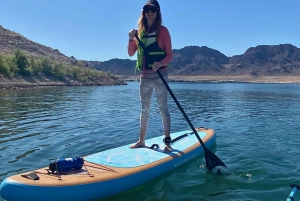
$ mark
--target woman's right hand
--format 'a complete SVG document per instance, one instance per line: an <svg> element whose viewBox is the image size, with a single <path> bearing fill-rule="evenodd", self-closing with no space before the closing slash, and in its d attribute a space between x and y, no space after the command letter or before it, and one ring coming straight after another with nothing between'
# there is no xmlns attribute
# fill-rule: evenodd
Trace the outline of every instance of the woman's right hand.
<svg viewBox="0 0 300 201"><path fill-rule="evenodd" d="M136 34L136 30L135 29L131 29L133 30L130 30L128 34L129 38L129 40L134 40L135 34Z"/></svg>

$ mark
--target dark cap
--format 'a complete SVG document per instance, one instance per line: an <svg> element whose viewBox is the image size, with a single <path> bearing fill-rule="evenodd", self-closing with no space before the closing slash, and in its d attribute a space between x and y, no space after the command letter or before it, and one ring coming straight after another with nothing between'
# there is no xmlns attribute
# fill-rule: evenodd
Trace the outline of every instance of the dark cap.
<svg viewBox="0 0 300 201"><path fill-rule="evenodd" d="M145 4L143 8L143 10L146 6L150 5L155 7L159 9L160 9L160 6L157 0L148 0Z"/></svg>

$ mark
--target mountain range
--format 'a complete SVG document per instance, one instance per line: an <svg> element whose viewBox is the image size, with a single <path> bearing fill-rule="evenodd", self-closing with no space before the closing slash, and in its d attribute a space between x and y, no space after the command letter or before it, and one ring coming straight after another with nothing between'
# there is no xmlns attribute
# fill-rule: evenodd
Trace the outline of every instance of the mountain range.
<svg viewBox="0 0 300 201"><path fill-rule="evenodd" d="M251 47L246 50L244 54L229 57L225 55L217 50L204 46L187 46L181 49L173 49L173 59L169 68L169 75L193 76L198 75L243 75L262 76L295 75L300 75L300 49L290 44L279 44L277 45L259 45L255 47ZM101 71L107 71L117 75L135 75L135 60L125 59L113 59L106 61L94 61L78 60L72 56L70 57L66 56L58 50L42 45L30 40L18 33L4 28L0 25L0 54L13 54L14 50L19 49L23 51L27 54L35 58L43 57L47 57L52 60L58 61L65 64L73 65L79 62L83 63L83 66L89 66Z"/></svg>

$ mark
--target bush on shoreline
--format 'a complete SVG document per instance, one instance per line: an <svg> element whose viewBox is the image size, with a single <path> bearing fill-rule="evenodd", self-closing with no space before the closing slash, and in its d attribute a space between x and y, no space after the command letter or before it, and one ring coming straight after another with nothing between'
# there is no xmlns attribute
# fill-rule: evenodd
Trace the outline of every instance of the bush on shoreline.
<svg viewBox="0 0 300 201"><path fill-rule="evenodd" d="M77 80L86 83L90 81L96 81L100 79L111 77L112 75L111 73L98 71L94 69L81 67L80 61L78 66L68 66L58 62L49 60L48 58L35 59L31 57L26 56L21 50L16 50L13 55L0 55L0 76L4 77L11 78L17 75L32 77L34 76L45 75L56 78L61 81L65 81L67 78Z"/></svg>

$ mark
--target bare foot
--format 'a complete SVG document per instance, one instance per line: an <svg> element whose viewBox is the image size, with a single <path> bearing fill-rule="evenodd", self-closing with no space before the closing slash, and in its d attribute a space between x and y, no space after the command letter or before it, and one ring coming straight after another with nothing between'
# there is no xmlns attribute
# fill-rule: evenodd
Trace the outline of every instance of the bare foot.
<svg viewBox="0 0 300 201"><path fill-rule="evenodd" d="M169 153L167 152L172 152L172 148L170 144L166 144L165 149L164 147L164 152Z"/></svg>
<svg viewBox="0 0 300 201"><path fill-rule="evenodd" d="M136 148L145 147L145 143L140 141L138 141L138 142L130 146L130 148L133 148L131 149Z"/></svg>

